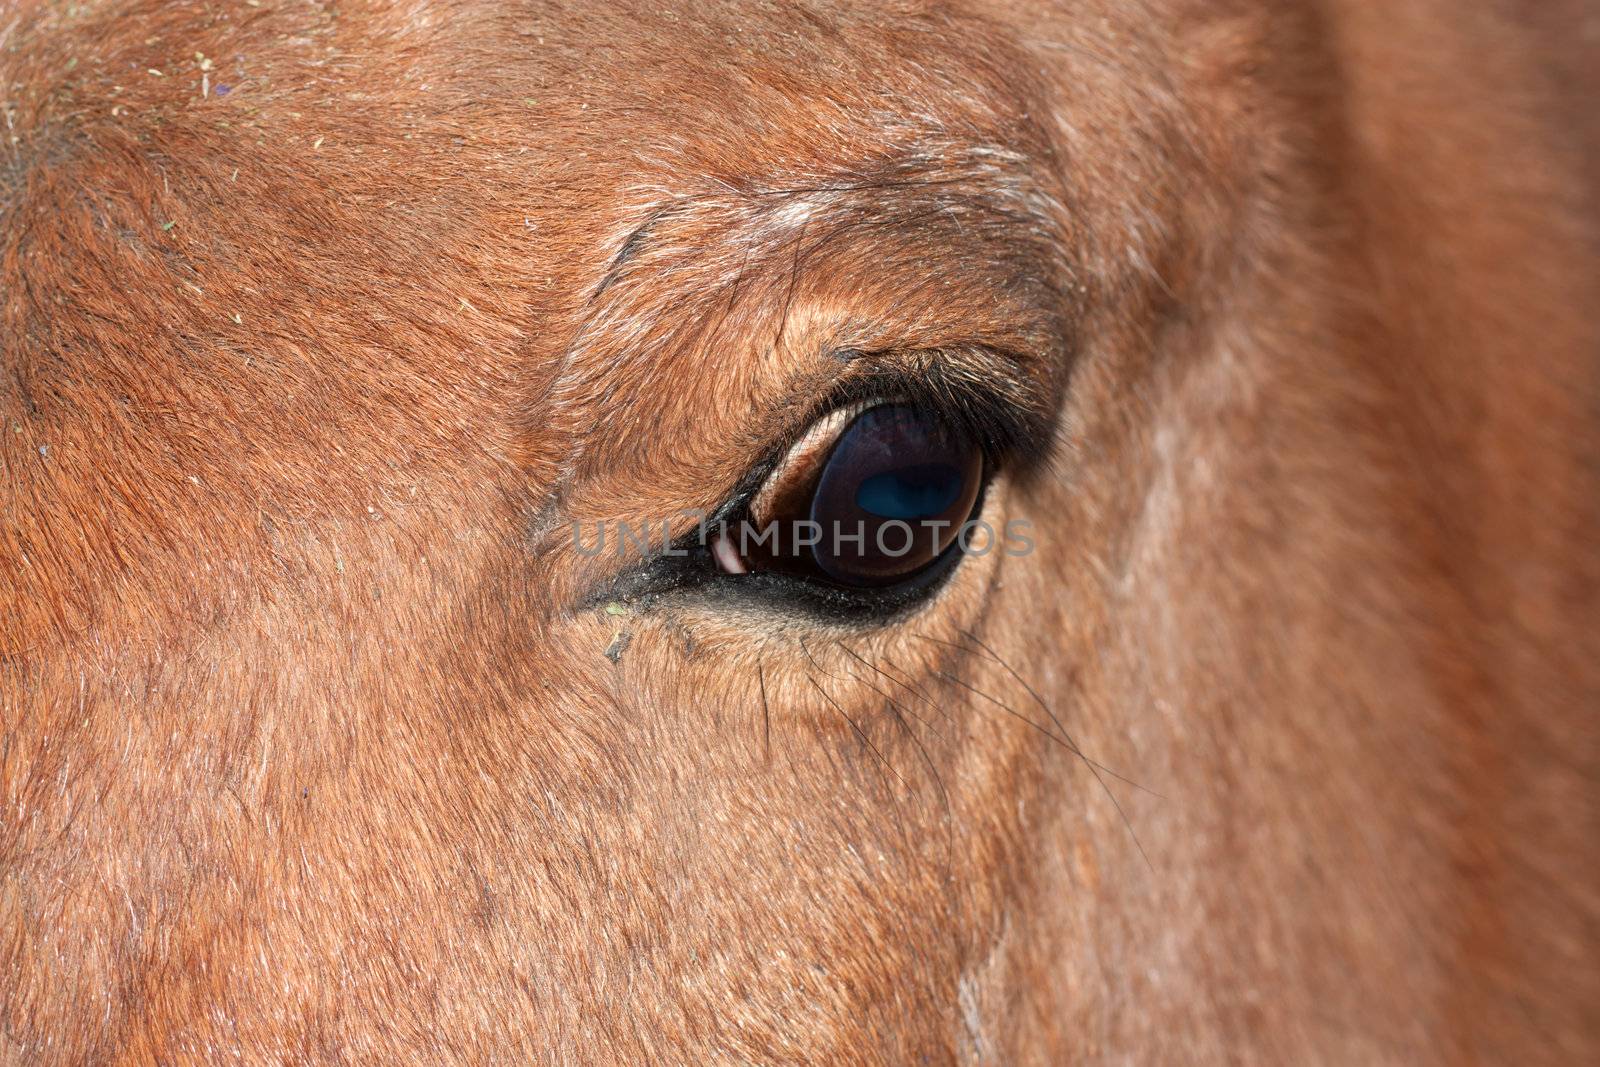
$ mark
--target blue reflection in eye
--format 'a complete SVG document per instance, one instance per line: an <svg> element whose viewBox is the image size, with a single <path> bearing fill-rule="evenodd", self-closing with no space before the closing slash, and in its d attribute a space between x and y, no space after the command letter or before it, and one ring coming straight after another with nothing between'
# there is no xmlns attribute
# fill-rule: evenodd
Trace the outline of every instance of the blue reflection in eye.
<svg viewBox="0 0 1600 1067"><path fill-rule="evenodd" d="M951 506L962 493L964 486L963 473L955 467L944 464L926 464L906 467L873 475L862 482L856 493L856 504L864 511L885 519L915 520L939 514Z"/></svg>

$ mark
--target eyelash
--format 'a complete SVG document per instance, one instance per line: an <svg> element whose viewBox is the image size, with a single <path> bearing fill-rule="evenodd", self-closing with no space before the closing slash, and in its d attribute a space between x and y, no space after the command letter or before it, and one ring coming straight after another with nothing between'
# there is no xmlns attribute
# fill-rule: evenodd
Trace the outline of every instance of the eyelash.
<svg viewBox="0 0 1600 1067"><path fill-rule="evenodd" d="M925 358L908 367L877 370L848 379L813 406L790 439L829 412L845 406L879 399L908 404L927 410L984 444L986 458L991 464L1003 459L1030 462L1037 457L1029 446L1043 439L1046 415L1024 391L996 374L997 381L983 381L972 375L955 373L944 359ZM780 455L788 442L774 452Z"/></svg>

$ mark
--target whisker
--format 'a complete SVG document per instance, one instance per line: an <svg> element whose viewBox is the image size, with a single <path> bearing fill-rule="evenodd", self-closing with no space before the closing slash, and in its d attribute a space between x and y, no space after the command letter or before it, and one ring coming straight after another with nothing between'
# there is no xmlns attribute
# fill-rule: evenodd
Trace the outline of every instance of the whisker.
<svg viewBox="0 0 1600 1067"><path fill-rule="evenodd" d="M1073 744L1074 749L1081 750L1053 709L1042 700L1033 688L1014 671L987 645L969 630L961 629L960 634L976 645L1005 668L1034 699L1056 727L1063 737Z"/></svg>
<svg viewBox="0 0 1600 1067"><path fill-rule="evenodd" d="M1085 758L1072 745L1046 727L1019 712L1004 702L978 689L957 676L943 670L934 670L934 675L946 681L959 685L971 693L983 698L1020 721L1028 725L1053 742L1080 758Z"/></svg>
<svg viewBox="0 0 1600 1067"><path fill-rule="evenodd" d="M902 728L918 748L921 757L938 782L939 778L936 769L922 741L910 727L909 721L905 718L905 709L887 693L866 679L852 674L850 679L867 687L887 702ZM862 662L867 662L839 642L835 642L844 650ZM940 782L941 793L943 791L942 782Z"/></svg>
<svg viewBox="0 0 1600 1067"><path fill-rule="evenodd" d="M1124 808L1106 783L1099 767L1074 746L1036 722L1022 715L1003 701L973 686L950 673L941 670L934 672L939 676L959 685L976 695L997 705L1010 714L1031 726L1075 754L1084 762L1115 809L1146 866L1154 873L1154 868Z"/></svg>
<svg viewBox="0 0 1600 1067"><path fill-rule="evenodd" d="M795 248L788 287L777 332L773 341L773 349L778 349L782 342L800 278L803 259L805 236L811 220L808 216L801 224L799 233L795 240Z"/></svg>
<svg viewBox="0 0 1600 1067"><path fill-rule="evenodd" d="M812 676L808 674L807 681L846 721L860 740L909 791L910 786L856 722Z"/></svg>
<svg viewBox="0 0 1600 1067"><path fill-rule="evenodd" d="M896 681L876 666L861 656L842 642L835 643L850 656L887 680ZM945 742L949 743L950 739L936 728L930 721L909 708L904 708L905 713L911 716ZM858 680L877 691L879 691L863 678ZM900 708L887 694L883 694L895 707Z"/></svg>
<svg viewBox="0 0 1600 1067"><path fill-rule="evenodd" d="M814 676L808 674L806 679L845 720L863 743L870 749L891 773L910 791L910 786L859 725L816 680ZM799 642L802 651L814 669L830 677L836 677L825 671L818 665L807 647L802 637Z"/></svg>
<svg viewBox="0 0 1600 1067"><path fill-rule="evenodd" d="M1090 762L1071 739L1057 734L1044 725L1017 710L1009 704L971 685L955 675L937 668L932 674L948 682L953 682L991 703L1081 759ZM920 638L955 650L965 655L970 653L969 648L923 634L916 634Z"/></svg>
<svg viewBox="0 0 1600 1067"><path fill-rule="evenodd" d="M903 680L912 676L897 664L892 658L885 656L882 662L894 671L895 675L883 674L888 679L915 696L935 711L948 723L953 726L959 725L954 717L944 708L932 699L916 683Z"/></svg>
<svg viewBox="0 0 1600 1067"><path fill-rule="evenodd" d="M954 815L948 792L942 778L924 743L911 728L904 715L905 709L886 692L864 678L852 676L857 681L884 699L895 712L897 720L918 750L921 759L932 778L940 799L946 831L946 856L945 869L948 877L953 871L954 837ZM868 666L873 666L841 642L835 642L849 654Z"/></svg>
<svg viewBox="0 0 1600 1067"><path fill-rule="evenodd" d="M767 689L764 674L764 665L758 657L757 665L758 669L758 682L763 714L763 730L765 761L770 766L770 749L771 727L770 706L768 700Z"/></svg>
<svg viewBox="0 0 1600 1067"><path fill-rule="evenodd" d="M1059 739L1076 755L1091 767L1115 779L1158 799L1167 800L1166 796L1087 755L1078 744L1049 705L1028 682L991 648L968 631L962 630L962 634L968 637L1014 678L1047 715L1060 732ZM925 635L918 635L924 639L955 648L962 646Z"/></svg>

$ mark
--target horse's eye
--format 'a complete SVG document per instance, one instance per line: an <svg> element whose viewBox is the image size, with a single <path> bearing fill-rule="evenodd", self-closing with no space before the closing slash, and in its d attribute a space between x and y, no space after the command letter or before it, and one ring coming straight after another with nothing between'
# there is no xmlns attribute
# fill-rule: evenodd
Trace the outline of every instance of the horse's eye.
<svg viewBox="0 0 1600 1067"><path fill-rule="evenodd" d="M976 508L985 478L984 448L972 436L930 410L904 403L884 403L864 409L848 409L818 422L754 496L748 518L714 553L725 572L774 571L848 588L878 589L921 579L953 562L959 555L953 544Z"/></svg>

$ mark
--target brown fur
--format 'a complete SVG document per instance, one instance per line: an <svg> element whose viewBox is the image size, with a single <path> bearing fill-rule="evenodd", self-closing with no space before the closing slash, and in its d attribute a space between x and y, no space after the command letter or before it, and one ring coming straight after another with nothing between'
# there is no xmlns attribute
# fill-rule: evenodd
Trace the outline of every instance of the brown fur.
<svg viewBox="0 0 1600 1067"><path fill-rule="evenodd" d="M0 5L0 1063L1576 1063L1600 1061L1599 779L1600 261L1594 4L1088 0L1068 6L148 3ZM614 617L584 600L615 562L572 553L565 524L713 506L838 369L826 353L846 349L1004 353L1060 417L1053 465L997 484L988 508L1035 521L1037 553L967 560L935 602L901 624L858 630L672 598ZM1084 752L1145 788L1103 774L1020 719L1054 730L1032 687Z"/></svg>

